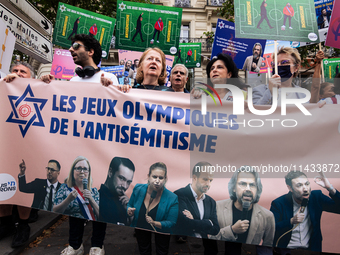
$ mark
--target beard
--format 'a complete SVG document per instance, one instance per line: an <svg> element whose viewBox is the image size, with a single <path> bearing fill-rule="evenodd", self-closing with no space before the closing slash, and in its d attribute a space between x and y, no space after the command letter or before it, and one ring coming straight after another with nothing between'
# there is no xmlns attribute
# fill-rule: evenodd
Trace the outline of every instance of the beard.
<svg viewBox="0 0 340 255"><path fill-rule="evenodd" d="M253 56L253 58L257 59L259 56L257 53L254 53Z"/></svg>

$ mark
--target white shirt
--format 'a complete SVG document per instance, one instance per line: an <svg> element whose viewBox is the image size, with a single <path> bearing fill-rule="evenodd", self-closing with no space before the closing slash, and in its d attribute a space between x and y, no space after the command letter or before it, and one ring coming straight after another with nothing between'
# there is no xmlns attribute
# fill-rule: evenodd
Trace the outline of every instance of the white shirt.
<svg viewBox="0 0 340 255"><path fill-rule="evenodd" d="M50 183L49 180L47 180L46 195L45 197L43 209L46 210L48 210L49 201L49 197L51 186L52 188L52 209L53 209L55 194L56 194L56 190L58 183L59 182L56 182L53 184Z"/></svg>
<svg viewBox="0 0 340 255"><path fill-rule="evenodd" d="M203 201L205 198L205 194L203 194L201 198L198 200L197 201L198 196L194 190L193 189L191 184L190 183L190 187L193 195L195 199L196 204L197 204L200 215L200 220L202 220L204 215L204 206ZM195 233L195 236L199 238L203 238L202 237L199 233Z"/></svg>
<svg viewBox="0 0 340 255"><path fill-rule="evenodd" d="M100 71L96 73L91 77L87 77L82 78L78 76L73 77L70 81L74 81L89 82L93 82L97 83L100 82L101 74L104 73L104 77L108 78L113 81L113 85L119 85L118 79L117 78L114 74L102 71Z"/></svg>
<svg viewBox="0 0 340 255"><path fill-rule="evenodd" d="M308 207L306 207L304 212L305 216L304 220L295 228L292 232L291 238L287 248L308 248L309 246L309 242L311 235L312 230L309 211L308 212ZM300 212L301 205L299 204L292 197L293 201L293 215L295 215L299 210ZM296 226L295 224L294 227Z"/></svg>

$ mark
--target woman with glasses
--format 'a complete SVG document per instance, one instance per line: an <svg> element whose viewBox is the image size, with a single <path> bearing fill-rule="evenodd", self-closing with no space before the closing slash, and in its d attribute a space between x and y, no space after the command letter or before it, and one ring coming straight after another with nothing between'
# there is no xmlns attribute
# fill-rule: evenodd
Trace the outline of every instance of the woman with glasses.
<svg viewBox="0 0 340 255"><path fill-rule="evenodd" d="M165 164L161 162L157 162L150 166L148 177L148 184L136 184L128 204L127 207L127 212L130 217L135 216L131 224L132 227L137 227L135 231L140 254L151 255L151 237L152 231L156 231L155 236L156 250L156 254L161 255L168 254L170 235L159 234L162 233L171 233L171 228L176 224L178 215L178 200L177 195L165 188L165 184L167 180L167 168ZM143 229L147 229L151 231L142 230Z"/></svg>
<svg viewBox="0 0 340 255"><path fill-rule="evenodd" d="M99 216L99 194L97 188L91 188L92 181L91 178L91 167L88 159L82 156L78 156L74 161L72 165L67 179L64 184L61 185L56 195L53 210L55 212L66 214L73 217L69 217L69 246L62 251L61 254L70 255L74 255L83 254L84 252L82 241L85 219L95 221ZM93 230L91 242L93 247L101 247L102 245L95 242L101 239L96 230L95 224L93 224Z"/></svg>
<svg viewBox="0 0 340 255"><path fill-rule="evenodd" d="M272 105L272 96L274 87L278 89L278 103L280 103L280 88L287 87L299 87L293 83L293 78L297 76L300 68L301 62L301 58L298 50L290 47L281 47L278 51L277 56L278 70L278 74L274 74L275 72L275 68L274 64L272 65L273 69L273 76L269 80L269 84L256 86L253 90L253 104L258 105ZM287 93L287 98L304 98L306 95L303 93L297 92L292 93ZM275 59L274 53L272 57L275 64Z"/></svg>

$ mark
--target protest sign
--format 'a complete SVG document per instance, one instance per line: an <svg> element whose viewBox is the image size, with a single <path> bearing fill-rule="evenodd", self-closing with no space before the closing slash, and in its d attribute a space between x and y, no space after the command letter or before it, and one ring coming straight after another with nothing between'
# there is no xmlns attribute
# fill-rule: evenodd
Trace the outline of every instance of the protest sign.
<svg viewBox="0 0 340 255"><path fill-rule="evenodd" d="M16 38L15 37L6 26L6 25L1 19L0 22L0 39L0 45L3 45L0 49L1 54L0 55L0 71L4 73L4 74L8 74L10 70L9 71L14 48Z"/></svg>
<svg viewBox="0 0 340 255"><path fill-rule="evenodd" d="M0 138L2 142L0 148L0 161L4 167L0 171L0 200L2 204L19 204L30 207L35 195L24 192L19 165L24 160L26 167L25 182L29 183L37 178L46 179L46 166L50 159L58 160L61 165L59 180L66 195L68 191L63 180L77 171L85 173L84 169L75 169L72 165L78 156L85 156L90 164L89 172L91 179L93 191L105 189L105 181L109 177L110 161L115 157L127 158L134 164L135 170L131 185L125 193L131 200L134 187L145 187L150 166L156 162L162 162L168 167L166 188L172 192L191 183L192 166L199 161L207 161L214 167L209 170L215 172L213 181L207 194L217 201L229 198L227 184L234 171L244 165L254 166L258 170L263 187L261 198L259 204L269 210L271 201L288 192L283 176L290 170L303 171L311 179L312 190L322 190L326 197L329 193L312 180L322 169L335 189L340 187L338 154L339 146L339 111L337 105L330 105L320 108L314 104L301 105L312 114L307 116L297 106L277 107L272 114L262 116L255 114L251 107L244 109L244 113L234 113L233 103L225 101L217 106L208 96L206 116L202 113L202 99L189 101L188 94L133 89L128 93L122 93L112 86L106 87L93 83L53 81L47 86L41 81L30 79L14 80L10 85L0 80ZM336 252L340 249L334 232L340 221L339 214L329 214L321 217L323 240L323 252ZM55 202L63 201L62 192L58 190ZM268 110L271 106L258 106L260 111ZM117 218L111 217L111 223L118 223ZM286 115L281 114L282 108L287 109ZM114 204L109 202L98 209ZM180 227L179 233L189 226ZM166 200L161 208L166 208Z"/></svg>
<svg viewBox="0 0 340 255"><path fill-rule="evenodd" d="M180 43L179 46L179 51L177 52L175 57L174 64L183 64L188 68L196 68L201 67L201 43Z"/></svg>
<svg viewBox="0 0 340 255"><path fill-rule="evenodd" d="M164 54L176 54L178 50L181 25L182 15L182 9L179 8L163 6L124 1L117 1L117 18L116 41L116 48L137 51L143 51L149 47L157 47L163 50Z"/></svg>
<svg viewBox="0 0 340 255"><path fill-rule="evenodd" d="M226 21L221 19L218 19L212 51L211 58L212 58L220 53L224 53L230 55L239 69L243 68L246 58L253 55L253 48L255 43L260 43L262 47L262 53L264 52L266 40L262 40L258 39L255 40L251 39L243 39L235 38L235 27L233 22Z"/></svg>
<svg viewBox="0 0 340 255"><path fill-rule="evenodd" d="M319 42L319 39L315 11L310 11L315 9L313 0L289 1L284 1L276 0L268 2L265 0L257 0L253 1L243 0L236 0L234 5L235 11L235 24L236 38L267 39L306 42Z"/></svg>
<svg viewBox="0 0 340 255"><path fill-rule="evenodd" d="M106 58L108 55L116 19L92 12L76 7L60 2L59 2L57 14L56 21L53 34L53 44L61 46L68 49L71 45L71 39L73 35L80 34L87 34L91 35L98 40L102 48L103 52L102 57Z"/></svg>
<svg viewBox="0 0 340 255"><path fill-rule="evenodd" d="M69 80L74 76L75 66L76 66L74 62L71 54L69 50L57 49L56 49L54 53L53 61L52 63L51 74L55 76L55 78L61 79L65 79Z"/></svg>
<svg viewBox="0 0 340 255"><path fill-rule="evenodd" d="M339 72L340 58L332 58L330 59L325 59L323 60L324 72L325 82L329 82L333 83L335 75L339 74Z"/></svg>
<svg viewBox="0 0 340 255"><path fill-rule="evenodd" d="M125 65L120 65L118 66L107 66L101 67L101 70L106 72L115 74L118 78L119 77L123 76L124 66Z"/></svg>
<svg viewBox="0 0 340 255"><path fill-rule="evenodd" d="M325 45L328 46L336 48L340 48L340 12L338 11L334 11L336 12L333 12L331 17L329 26L326 40ZM340 1L335 1L333 7L334 10L339 10L340 8Z"/></svg>

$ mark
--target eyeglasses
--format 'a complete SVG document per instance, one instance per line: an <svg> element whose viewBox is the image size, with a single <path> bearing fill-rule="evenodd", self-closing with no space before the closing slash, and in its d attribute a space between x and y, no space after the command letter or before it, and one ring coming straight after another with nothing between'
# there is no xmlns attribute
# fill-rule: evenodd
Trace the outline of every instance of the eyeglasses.
<svg viewBox="0 0 340 255"><path fill-rule="evenodd" d="M46 170L52 172L53 173L58 171L60 170L56 170L52 168L48 167L46 167Z"/></svg>
<svg viewBox="0 0 340 255"><path fill-rule="evenodd" d="M290 60L283 60L280 62L278 62L278 66L289 66L293 65L294 67L295 63ZM274 68L275 64L275 63L273 62L271 63Z"/></svg>
<svg viewBox="0 0 340 255"><path fill-rule="evenodd" d="M82 172L83 170L84 173L88 173L89 171L90 170L85 167L76 167L73 169L77 172Z"/></svg>
<svg viewBox="0 0 340 255"><path fill-rule="evenodd" d="M78 50L80 46L84 46L86 48L85 46L79 43L75 42L76 43L73 43L71 47L75 50Z"/></svg>

